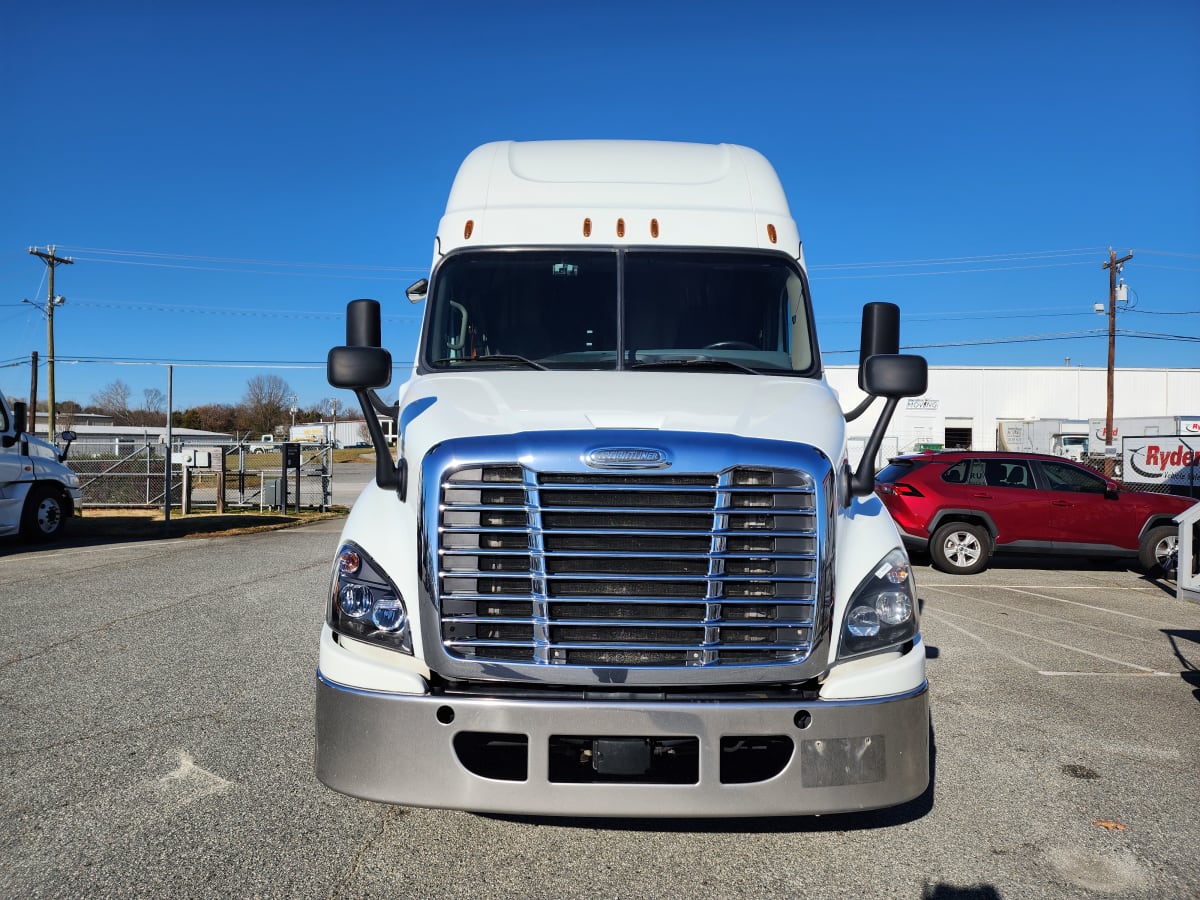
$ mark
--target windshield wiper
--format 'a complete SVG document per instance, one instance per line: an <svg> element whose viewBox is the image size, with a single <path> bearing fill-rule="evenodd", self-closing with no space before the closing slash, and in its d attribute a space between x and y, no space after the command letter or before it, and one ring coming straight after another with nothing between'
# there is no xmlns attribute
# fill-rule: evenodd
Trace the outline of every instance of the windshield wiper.
<svg viewBox="0 0 1200 900"><path fill-rule="evenodd" d="M446 364L467 365L476 365L494 363L520 363L537 370L549 370L549 368L535 361L522 356L511 354L493 354L474 358L456 358L446 357L434 361L432 365L437 366Z"/></svg>
<svg viewBox="0 0 1200 900"><path fill-rule="evenodd" d="M731 370L753 375L761 375L760 371L745 365L730 360L701 356L697 357L674 359L666 359L634 363L630 369L676 369L689 368L694 369Z"/></svg>

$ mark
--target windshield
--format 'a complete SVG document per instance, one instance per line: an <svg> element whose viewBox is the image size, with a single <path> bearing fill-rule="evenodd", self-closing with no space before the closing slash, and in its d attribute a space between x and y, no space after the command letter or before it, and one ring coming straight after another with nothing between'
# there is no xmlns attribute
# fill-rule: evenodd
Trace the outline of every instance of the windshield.
<svg viewBox="0 0 1200 900"><path fill-rule="evenodd" d="M795 262L782 254L735 251L655 251L615 250L474 251L447 256L434 275L424 346L424 364L435 369L487 366L542 369L695 368L775 374L817 374L805 284Z"/></svg>

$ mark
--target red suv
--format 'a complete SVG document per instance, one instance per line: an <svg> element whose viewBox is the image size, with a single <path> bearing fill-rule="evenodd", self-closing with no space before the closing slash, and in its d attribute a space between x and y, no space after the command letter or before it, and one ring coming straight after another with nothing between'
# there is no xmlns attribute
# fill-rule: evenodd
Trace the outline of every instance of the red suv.
<svg viewBox="0 0 1200 900"><path fill-rule="evenodd" d="M1147 572L1166 568L1176 551L1178 529L1172 519L1196 502L1179 496L1131 491L1086 467L1052 455L964 451L925 452L896 458L877 475L876 492L892 515L909 549L929 552L935 565L943 571L967 575L983 570L992 554L1000 551L1135 557Z"/></svg>

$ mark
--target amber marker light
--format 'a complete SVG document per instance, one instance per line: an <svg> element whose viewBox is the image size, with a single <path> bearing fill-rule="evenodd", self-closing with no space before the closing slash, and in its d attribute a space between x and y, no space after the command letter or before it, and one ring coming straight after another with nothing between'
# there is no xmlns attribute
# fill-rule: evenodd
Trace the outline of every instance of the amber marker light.
<svg viewBox="0 0 1200 900"><path fill-rule="evenodd" d="M592 230L592 220L589 218L585 218L583 221L583 237L590 237Z"/></svg>
<svg viewBox="0 0 1200 900"><path fill-rule="evenodd" d="M767 224L767 233L769 241L773 244L777 243L777 232L775 226L772 224Z"/></svg>
<svg viewBox="0 0 1200 900"><path fill-rule="evenodd" d="M625 222L623 218L618 218L617 223L616 229L616 233L619 238L623 238L625 235Z"/></svg>
<svg viewBox="0 0 1200 900"><path fill-rule="evenodd" d="M473 220L467 220L464 227L464 239L470 239L473 232L474 224Z"/></svg>
<svg viewBox="0 0 1200 900"><path fill-rule="evenodd" d="M659 238L659 223L656 218L652 218L650 222L650 233L652 238Z"/></svg>

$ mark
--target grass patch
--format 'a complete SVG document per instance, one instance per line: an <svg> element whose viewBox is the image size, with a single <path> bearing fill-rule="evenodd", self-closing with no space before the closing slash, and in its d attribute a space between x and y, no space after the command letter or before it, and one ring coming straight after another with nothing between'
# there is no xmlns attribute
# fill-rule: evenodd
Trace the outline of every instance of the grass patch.
<svg viewBox="0 0 1200 900"><path fill-rule="evenodd" d="M96 538L138 540L172 537L210 537L248 534L302 525L327 519L345 517L347 509L335 507L328 511L302 510L298 513L286 513L252 510L220 514L203 512L184 515L172 511L168 535L162 510L129 508L111 509L85 508L82 516L73 517L67 524L69 537L84 539Z"/></svg>

